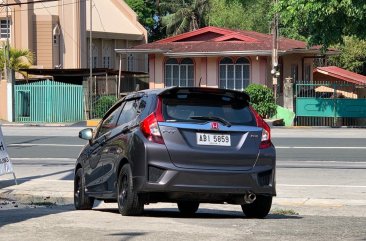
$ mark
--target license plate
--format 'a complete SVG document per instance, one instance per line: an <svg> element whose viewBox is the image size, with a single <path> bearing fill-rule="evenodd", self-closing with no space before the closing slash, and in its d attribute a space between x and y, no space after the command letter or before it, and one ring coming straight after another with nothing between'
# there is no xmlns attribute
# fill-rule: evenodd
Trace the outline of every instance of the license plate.
<svg viewBox="0 0 366 241"><path fill-rule="evenodd" d="M231 146L231 142L230 135L224 134L216 134L200 133L196 133L197 144L200 145L204 145L223 146Z"/></svg>

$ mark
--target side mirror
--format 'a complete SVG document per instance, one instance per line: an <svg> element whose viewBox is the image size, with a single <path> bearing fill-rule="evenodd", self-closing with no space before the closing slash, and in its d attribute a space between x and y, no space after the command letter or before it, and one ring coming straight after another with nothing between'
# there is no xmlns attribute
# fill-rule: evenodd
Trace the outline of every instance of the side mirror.
<svg viewBox="0 0 366 241"><path fill-rule="evenodd" d="M82 130L79 132L79 138L90 141L93 137L93 130L91 128L87 128Z"/></svg>

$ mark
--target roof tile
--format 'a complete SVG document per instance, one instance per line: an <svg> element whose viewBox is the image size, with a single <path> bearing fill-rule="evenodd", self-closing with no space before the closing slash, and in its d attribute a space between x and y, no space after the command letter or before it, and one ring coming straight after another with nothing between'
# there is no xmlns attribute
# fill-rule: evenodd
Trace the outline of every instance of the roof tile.
<svg viewBox="0 0 366 241"><path fill-rule="evenodd" d="M157 49L168 50L175 53L186 52L210 52L233 51L268 51L272 50L272 36L267 34L260 33L252 31L240 30L232 30L224 28L212 27L206 27L197 30L164 39L151 43L135 46L136 49ZM286 38L279 38L279 51L286 51L294 49L306 49L308 45L304 42ZM319 49L319 47L314 47L310 49Z"/></svg>
<svg viewBox="0 0 366 241"><path fill-rule="evenodd" d="M329 66L327 67L319 67L314 70L314 73L317 73L329 75L336 78L341 79L348 82L358 84L365 85L366 83L366 76L355 73L335 66Z"/></svg>

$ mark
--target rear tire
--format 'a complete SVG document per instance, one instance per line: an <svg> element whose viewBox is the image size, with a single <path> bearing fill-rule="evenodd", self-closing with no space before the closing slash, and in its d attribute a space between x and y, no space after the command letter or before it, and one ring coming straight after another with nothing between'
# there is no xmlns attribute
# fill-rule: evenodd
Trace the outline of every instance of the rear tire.
<svg viewBox="0 0 366 241"><path fill-rule="evenodd" d="M190 216L194 214L195 214L199 207L199 202L181 201L177 203L178 207L179 210L182 215L186 216Z"/></svg>
<svg viewBox="0 0 366 241"><path fill-rule="evenodd" d="M74 181L74 205L77 210L89 210L93 208L94 202L94 198L88 197L86 193L85 192L85 179L84 175L83 170L82 168L79 168L75 174Z"/></svg>
<svg viewBox="0 0 366 241"><path fill-rule="evenodd" d="M267 216L271 208L272 202L272 196L267 196L257 195L256 199L253 203L249 204L241 205L243 212L247 218L263 218Z"/></svg>
<svg viewBox="0 0 366 241"><path fill-rule="evenodd" d="M122 168L119 174L118 179L117 198L119 211L121 215L126 216L133 216L142 215L144 208L144 203L140 199L139 195L135 191L134 193L133 187L132 172L129 164L125 164Z"/></svg>

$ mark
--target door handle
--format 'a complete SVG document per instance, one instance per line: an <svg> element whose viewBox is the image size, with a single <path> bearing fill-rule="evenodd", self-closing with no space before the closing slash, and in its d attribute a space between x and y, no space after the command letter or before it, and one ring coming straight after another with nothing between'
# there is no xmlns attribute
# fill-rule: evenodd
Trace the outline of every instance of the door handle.
<svg viewBox="0 0 366 241"><path fill-rule="evenodd" d="M125 126L125 128L124 126L121 132L123 134L125 134L129 132L130 128L129 126Z"/></svg>

